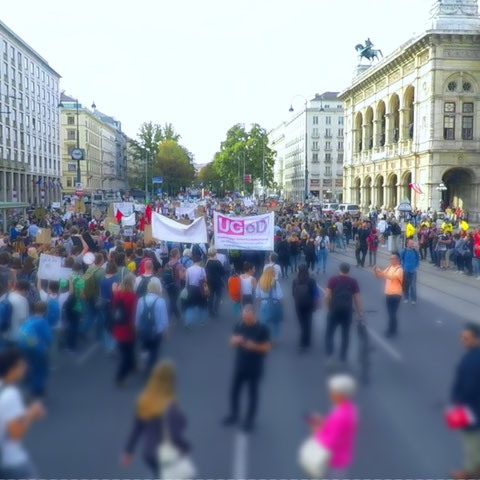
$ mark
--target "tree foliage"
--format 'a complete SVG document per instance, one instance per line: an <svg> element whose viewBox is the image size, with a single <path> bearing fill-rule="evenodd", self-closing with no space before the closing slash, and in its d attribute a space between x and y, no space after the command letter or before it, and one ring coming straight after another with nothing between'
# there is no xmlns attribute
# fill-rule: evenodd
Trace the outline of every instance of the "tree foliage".
<svg viewBox="0 0 480 480"><path fill-rule="evenodd" d="M173 139L169 139L159 143L158 150L153 166L153 176L159 176L163 178L163 189L170 195L174 195L181 189L190 186L195 176L195 170L193 164L193 155L184 147L180 145Z"/></svg>
<svg viewBox="0 0 480 480"><path fill-rule="evenodd" d="M271 186L273 182L273 169L275 152L268 145L268 138L267 131L258 124L252 124L250 130L247 130L243 124L236 124L228 130L226 140L221 143L220 151L215 154L213 165L213 169L223 180L225 189L230 190L245 190L251 194L253 190L253 182L257 180L262 182L263 166L263 158L265 161L265 180L266 186ZM243 178L243 173L251 175L252 182L244 185Z"/></svg>

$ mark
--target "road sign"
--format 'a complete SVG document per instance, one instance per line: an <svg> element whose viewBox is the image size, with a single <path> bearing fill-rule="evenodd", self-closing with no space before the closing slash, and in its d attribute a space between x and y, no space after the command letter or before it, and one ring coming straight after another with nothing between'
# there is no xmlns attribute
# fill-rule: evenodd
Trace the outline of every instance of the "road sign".
<svg viewBox="0 0 480 480"><path fill-rule="evenodd" d="M244 177L244 183L251 183L251 175L249 174L245 174Z"/></svg>
<svg viewBox="0 0 480 480"><path fill-rule="evenodd" d="M162 184L163 182L163 178L161 177L152 177L152 183L155 184L157 183Z"/></svg>
<svg viewBox="0 0 480 480"><path fill-rule="evenodd" d="M71 157L72 159L77 161L80 160L84 160L84 150L80 148L74 148L71 152Z"/></svg>
<svg viewBox="0 0 480 480"><path fill-rule="evenodd" d="M76 195L79 197L83 196L84 194L83 184L81 183L76 183L75 186Z"/></svg>

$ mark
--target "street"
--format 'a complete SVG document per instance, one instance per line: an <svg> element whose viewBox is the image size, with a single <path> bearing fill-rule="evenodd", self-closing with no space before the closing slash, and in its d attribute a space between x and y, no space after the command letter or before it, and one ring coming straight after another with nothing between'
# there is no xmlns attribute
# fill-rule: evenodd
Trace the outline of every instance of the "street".
<svg viewBox="0 0 480 480"><path fill-rule="evenodd" d="M451 469L461 464L460 440L443 425L443 409L448 404L449 390L454 368L462 352L459 342L459 332L464 321L475 319L479 308L478 282L450 273L439 272L429 265L423 265L419 275L419 300L416 306L402 304L400 308L400 337L394 341L386 340L383 335L386 323L382 282L374 278L371 270L352 267L351 274L358 279L373 349L371 357L371 385L359 387L357 398L360 420L354 464L349 473L350 478L445 478ZM228 395L234 354L227 344L235 321L228 298L223 301L221 318L209 321L205 327L198 326L189 332L175 324L163 347L162 356L174 359L178 370L179 400L189 421L187 437L191 440L199 478L303 478L297 463L298 446L309 433L303 418L306 413L313 411L326 412L329 406L325 385L327 373L323 351L325 309L315 315L314 346L311 352L300 356L297 351L298 327L291 300L291 278L282 282L285 298L285 316L280 340L275 344L267 360L264 380L260 392L260 409L255 431L247 436L233 428L225 428L219 423L228 410ZM121 467L119 460L132 423L135 400L144 379L135 376L122 391L115 388L113 378L117 358L108 356L94 343L76 358L63 355L52 373L47 401L48 416L30 431L27 444L42 478L141 478L151 476L141 460L141 446L137 449L135 462L128 470ZM320 287L324 288L329 277L337 272L340 261L355 262L350 249L347 255L340 253L329 256L327 275L316 276ZM352 330L349 364L354 371L358 371L356 331ZM386 265L387 255L379 254L379 266Z"/></svg>

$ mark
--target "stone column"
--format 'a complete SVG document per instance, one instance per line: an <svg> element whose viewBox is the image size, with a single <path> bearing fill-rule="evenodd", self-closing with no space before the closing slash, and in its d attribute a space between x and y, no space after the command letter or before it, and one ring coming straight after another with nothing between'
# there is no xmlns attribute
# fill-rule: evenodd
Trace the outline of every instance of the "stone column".
<svg viewBox="0 0 480 480"><path fill-rule="evenodd" d="M381 124L381 120L376 119L378 120L374 120L373 125L373 148L375 149L380 147L380 140Z"/></svg>
<svg viewBox="0 0 480 480"><path fill-rule="evenodd" d="M406 108L402 108L399 112L399 142L407 141L408 139L408 120L410 109Z"/></svg>
<svg viewBox="0 0 480 480"><path fill-rule="evenodd" d="M388 114L385 114L386 123L385 128L385 146L391 145L393 142L393 115L390 113L386 113Z"/></svg>
<svg viewBox="0 0 480 480"><path fill-rule="evenodd" d="M369 126L368 124L364 124L362 127L362 151L364 151L368 150L368 134Z"/></svg>

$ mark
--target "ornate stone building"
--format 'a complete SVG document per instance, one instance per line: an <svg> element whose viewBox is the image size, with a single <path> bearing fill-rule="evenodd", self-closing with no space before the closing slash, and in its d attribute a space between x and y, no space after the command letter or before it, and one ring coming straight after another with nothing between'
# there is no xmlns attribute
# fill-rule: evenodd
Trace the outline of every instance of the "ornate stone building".
<svg viewBox="0 0 480 480"><path fill-rule="evenodd" d="M439 209L447 204L464 207L469 211L471 220L480 222L480 23L477 0L439 0L434 2L428 29L420 35L410 40L374 66L359 66L352 85L339 95L345 103L345 143L344 196L346 202L358 203L365 212L371 206L396 207L401 200L409 199L414 207ZM411 188L410 184L418 184L419 192Z"/></svg>

